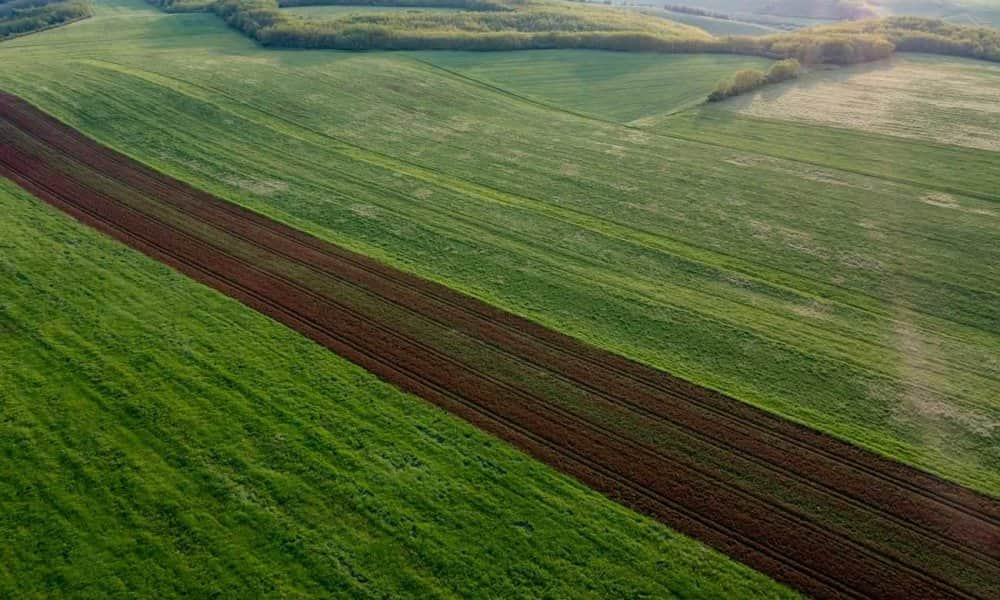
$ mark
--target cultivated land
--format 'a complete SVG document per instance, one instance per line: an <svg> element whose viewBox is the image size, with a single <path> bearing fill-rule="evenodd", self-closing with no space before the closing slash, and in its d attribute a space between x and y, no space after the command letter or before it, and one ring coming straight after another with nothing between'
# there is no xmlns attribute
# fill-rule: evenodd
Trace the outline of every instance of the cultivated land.
<svg viewBox="0 0 1000 600"><path fill-rule="evenodd" d="M840 5L866 6L868 11L876 14L911 15L939 18L959 24L1000 26L1000 7L992 0L889 0L844 2L835 0L688 0L682 3L669 0L664 4L679 4L707 9L729 14L750 14L757 18L772 15L786 19L803 18L807 15L820 15L833 16L838 14L836 7ZM838 11L842 15L848 11Z"/></svg>
<svg viewBox="0 0 1000 600"><path fill-rule="evenodd" d="M0 41L60 26L88 17L91 13L88 3L81 0L0 0Z"/></svg>
<svg viewBox="0 0 1000 600"><path fill-rule="evenodd" d="M770 86L726 103L724 107L744 115L769 119L791 120L854 128L867 131L1000 152L1000 65L978 61L957 61L935 56L908 54L883 62L806 75L797 81L778 86Z"/></svg>
<svg viewBox="0 0 1000 600"><path fill-rule="evenodd" d="M145 597L474 597L487 591L500 597L796 597L761 575L620 506L545 467L471 426L403 393L290 330L64 216L0 177L0 535L0 597Z"/></svg>
<svg viewBox="0 0 1000 600"><path fill-rule="evenodd" d="M647 131L614 122L634 117L595 107L605 121L558 110L558 97L543 105L516 95L427 64L423 56L261 50L208 15L162 15L134 5L102 6L99 19L1 45L0 87L20 94L90 135L197 186L385 262L447 284L575 336L994 495L1000 494L1000 409L998 227L994 212L1000 183L995 153L846 130L746 118L725 110L686 111L668 119L652 118ZM935 194L949 194L963 211L940 206Z"/></svg>
<svg viewBox="0 0 1000 600"><path fill-rule="evenodd" d="M924 16L939 17L951 22L960 24L989 25L995 27L1000 27L1000 6L991 0L883 0L882 5L889 11L896 14L919 15Z"/></svg>
<svg viewBox="0 0 1000 600"><path fill-rule="evenodd" d="M905 597L918 588L923 598L989 598L1000 590L1000 503L774 418L737 402L599 351L438 286L385 267L191 189L107 151L14 98L0 96L0 171L38 196L90 224L269 315L384 378L431 401L504 438L627 505L647 513L817 597Z"/></svg>
<svg viewBox="0 0 1000 600"><path fill-rule="evenodd" d="M729 19L724 19L651 8L643 8L642 13L664 18L697 27L717 36L732 35L766 35L780 32L780 29L760 24Z"/></svg>
<svg viewBox="0 0 1000 600"><path fill-rule="evenodd" d="M460 10L455 8L435 7L376 6L303 6L297 7L282 8L283 12L307 18L314 19L337 18L358 15L369 15L388 14L400 12L409 13L417 13L454 12Z"/></svg>
<svg viewBox="0 0 1000 600"><path fill-rule="evenodd" d="M476 53L472 52L426 52L413 55L451 71L529 98L570 110L622 121L629 121L654 114L668 113L700 103L718 82L745 68L766 69L771 61L762 58L726 55L681 55L623 54L600 51L555 50L543 52Z"/></svg>

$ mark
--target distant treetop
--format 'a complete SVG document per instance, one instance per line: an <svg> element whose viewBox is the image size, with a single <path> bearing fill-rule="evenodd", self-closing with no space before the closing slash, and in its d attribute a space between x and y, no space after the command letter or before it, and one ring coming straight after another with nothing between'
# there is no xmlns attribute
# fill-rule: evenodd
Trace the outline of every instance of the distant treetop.
<svg viewBox="0 0 1000 600"><path fill-rule="evenodd" d="M229 24L266 46L355 50L504 50L578 48L639 52L686 53L732 53L795 60L803 64L850 64L885 59L897 50L928 52L1000 61L1000 29L952 25L936 19L896 17L847 22L764 36L734 36L714 37L701 29L612 7L555 0L149 0L169 12L212 10ZM307 19L282 11L282 7L306 5L364 5L457 8L452 12L405 12L378 14L352 14L324 19Z"/></svg>

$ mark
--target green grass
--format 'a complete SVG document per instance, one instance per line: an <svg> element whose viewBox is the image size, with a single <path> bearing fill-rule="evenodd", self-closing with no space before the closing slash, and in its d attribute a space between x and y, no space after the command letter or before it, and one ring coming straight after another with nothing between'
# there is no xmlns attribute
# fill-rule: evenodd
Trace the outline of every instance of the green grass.
<svg viewBox="0 0 1000 600"><path fill-rule="evenodd" d="M529 85L511 92L426 63L426 55L261 50L208 15L169 16L138 8L110 13L67 29L0 45L0 87L16 92L106 143L217 194L399 267L439 281L587 340L989 493L1000 496L1000 362L1000 260L996 152L915 142L871 133L742 118L722 109L690 111L631 127L559 109L573 93L540 104L523 96L544 96ZM661 91L636 91L631 103L660 110ZM595 104L592 112L615 110L611 102Z"/></svg>
<svg viewBox="0 0 1000 600"><path fill-rule="evenodd" d="M73 221L0 178L0 473L0 597L212 597L607 597L793 597L786 589L698 544L621 507L458 420L386 384L286 328Z"/></svg>
<svg viewBox="0 0 1000 600"><path fill-rule="evenodd" d="M815 72L779 86L772 86L719 106L749 116L824 124L1000 152L1000 65L985 62L957 61L933 55L903 54L886 61L869 65L857 65L832 71Z"/></svg>
<svg viewBox="0 0 1000 600"><path fill-rule="evenodd" d="M517 53L429 52L417 54L421 59L468 77L547 103L612 120L624 122L674 111L701 102L719 81L744 68L766 68L770 61L761 58L729 55L661 55L568 50Z"/></svg>
<svg viewBox="0 0 1000 600"><path fill-rule="evenodd" d="M774 0L687 0L683 1L675 0L656 0L655 5L679 5L699 8L732 16L743 17L756 23L765 23L772 21L784 23L797 23L803 26L808 26L828 22L828 19L818 19L801 16L791 16L768 9L772 7L779 8L779 3ZM817 4L823 4L822 0Z"/></svg>
<svg viewBox="0 0 1000 600"><path fill-rule="evenodd" d="M282 12L311 19L321 19L347 17L358 15L374 15L390 13L415 13L456 12L460 10L456 8L438 7L379 6L373 5L360 6L354 5L342 5L340 6L307 6L283 8Z"/></svg>
<svg viewBox="0 0 1000 600"><path fill-rule="evenodd" d="M1000 27L1000 6L991 0L883 0L883 5L894 14L901 15L912 15L942 18L947 21L964 25L984 25L996 27Z"/></svg>
<svg viewBox="0 0 1000 600"><path fill-rule="evenodd" d="M644 9L643 13L650 14L700 28L716 36L737 35L765 35L777 33L782 30L765 25L732 19L723 19L693 14L681 13L666 10Z"/></svg>

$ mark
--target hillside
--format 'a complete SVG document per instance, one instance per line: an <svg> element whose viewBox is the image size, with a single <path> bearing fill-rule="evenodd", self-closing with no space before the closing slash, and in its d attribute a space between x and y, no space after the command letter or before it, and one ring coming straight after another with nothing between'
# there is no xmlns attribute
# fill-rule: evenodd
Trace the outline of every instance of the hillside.
<svg viewBox="0 0 1000 600"><path fill-rule="evenodd" d="M1000 27L1000 4L990 0L881 0L881 5L892 14L920 16L942 19L957 24Z"/></svg>
<svg viewBox="0 0 1000 600"><path fill-rule="evenodd" d="M0 532L6 540L0 596L107 596L122 592L161 597L275 594L377 596L473 595L485 588L506 595L634 593L670 597L707 593L793 597L776 585L552 472L481 432L397 390L297 334L56 212L0 177L2 221L0 356L4 419L0 426L0 466L5 474L0 490ZM670 568L658 568L663 555L671 556Z"/></svg>
<svg viewBox="0 0 1000 600"><path fill-rule="evenodd" d="M871 0L773 0L752 11L761 14L785 17L798 17L829 20L856 20L879 16L879 6Z"/></svg>
<svg viewBox="0 0 1000 600"><path fill-rule="evenodd" d="M772 62L761 58L730 55L682 54L667 56L637 53L622 54L597 51L554 50L534 53L421 52L413 56L453 73L544 103L555 105L561 108L623 122L675 111L700 103L717 83L737 70L745 68L765 68Z"/></svg>
<svg viewBox="0 0 1000 600"><path fill-rule="evenodd" d="M927 55L905 54L896 57L885 64L849 67L837 71L807 74L797 82L767 89L726 103L723 108L745 115L771 120L782 120L849 128L936 143L1000 152L1000 103L995 102L1000 95L1000 66L983 62L959 62Z"/></svg>
<svg viewBox="0 0 1000 600"><path fill-rule="evenodd" d="M928 384L939 402L988 421L995 418L995 383L988 350L994 343L993 284L976 265L994 263L991 223L957 211L943 213L917 200L940 190L970 198L974 208L992 199L999 184L991 155L966 149L942 151L902 142L868 146L840 139L829 147L853 149L850 157L806 168L756 155L752 145L734 151L591 120L530 102L399 54L344 54L277 52L254 45L208 15L166 15L148 11L139 19L117 20L123 42L110 51L92 45L87 23L43 35L60 40L50 48L31 37L8 43L0 86L26 97L88 133L176 176L268 214L582 338L859 443L980 487L998 490L997 473L982 467L997 457L993 436L954 416L894 412L909 386L896 315L905 315L915 335L936 340L927 368L937 373ZM891 218L901 233L876 237L854 223ZM813 131L791 129L779 138L808 150ZM756 137L750 131L722 144L735 147ZM913 247L918 239L940 240L946 247ZM926 452L927 432L933 432L935 452ZM192 60L210 67L191 70Z"/></svg>
<svg viewBox="0 0 1000 600"><path fill-rule="evenodd" d="M231 26L264 46L315 49L370 50L465 50L590 49L633 52L742 54L777 59L794 58L805 64L851 64L885 59L897 49L993 59L1000 53L1000 36L995 29L953 26L929 19L903 18L858 21L862 26L827 26L761 36L743 35L713 36L706 31L662 18L652 18L644 12L594 4L556 0L486 3L470 0L430 3L435 8L464 8L459 11L433 11L331 12L327 18L304 17L282 9L277 0L217 0L207 6L172 0L154 0L167 11L211 10ZM419 6L409 1L386 3L398 8Z"/></svg>
<svg viewBox="0 0 1000 600"><path fill-rule="evenodd" d="M630 0L622 4L655 4L678 5L696 10L703 10L723 14L739 20L759 22L766 25L775 19L784 19L786 23L799 21L800 27L816 24L815 20L844 20L875 17L898 16L916 16L939 19L961 25L986 26L1000 27L1000 6L992 0L688 0L683 2L670 0Z"/></svg>
<svg viewBox="0 0 1000 600"><path fill-rule="evenodd" d="M0 597L515 597L794 598L792 588L821 598L892 597L916 589L926 598L998 597L995 551L1000 519L1000 235L998 66L987 61L904 52L910 48L996 59L996 31L910 17L839 23L790 34L718 38L661 20L632 32L637 16L558 3L454 0L376 5L173 4L168 12L136 0L96 0L94 19L0 42L0 178L0 499ZM701 103L717 82L785 54L815 63L801 77L711 105ZM531 52L406 51L430 43L536 48ZM635 51L547 47L597 42ZM392 52L302 51L327 47L396 49Z"/></svg>

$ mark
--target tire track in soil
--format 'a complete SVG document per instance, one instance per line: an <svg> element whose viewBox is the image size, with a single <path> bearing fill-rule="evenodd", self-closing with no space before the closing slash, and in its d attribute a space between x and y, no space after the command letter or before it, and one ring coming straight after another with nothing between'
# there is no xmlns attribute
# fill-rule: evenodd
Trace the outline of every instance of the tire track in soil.
<svg viewBox="0 0 1000 600"><path fill-rule="evenodd" d="M995 500L848 445L652 369L596 349L435 284L389 268L225 202L148 169L97 144L12 97L0 95L0 114L8 125L37 139L30 142L0 130L0 158L8 175L37 196L80 219L283 322L394 383L464 417L624 503L674 526L791 585L820 597L991 597L998 580L1000 506ZM885 548L878 540L850 537L776 499L745 490L688 456L673 455L546 400L546 389L523 389L434 345L436 339L416 339L307 284L255 266L216 241L197 237L206 224L222 232L218 239L237 241L269 255L268 263L292 262L409 311L423 320L476 339L522 368L543 371L611 406L678 429L705 445L762 468L763 474L819 490L829 502L844 502L928 544L947 547L952 561L966 561L968 579L956 580L933 568L934 551L918 559ZM113 179L117 197L88 188L86 182ZM191 222L186 231L152 215L172 212ZM51 151L65 155L74 166L54 169ZM129 207L129 203L148 203L145 212Z"/></svg>

